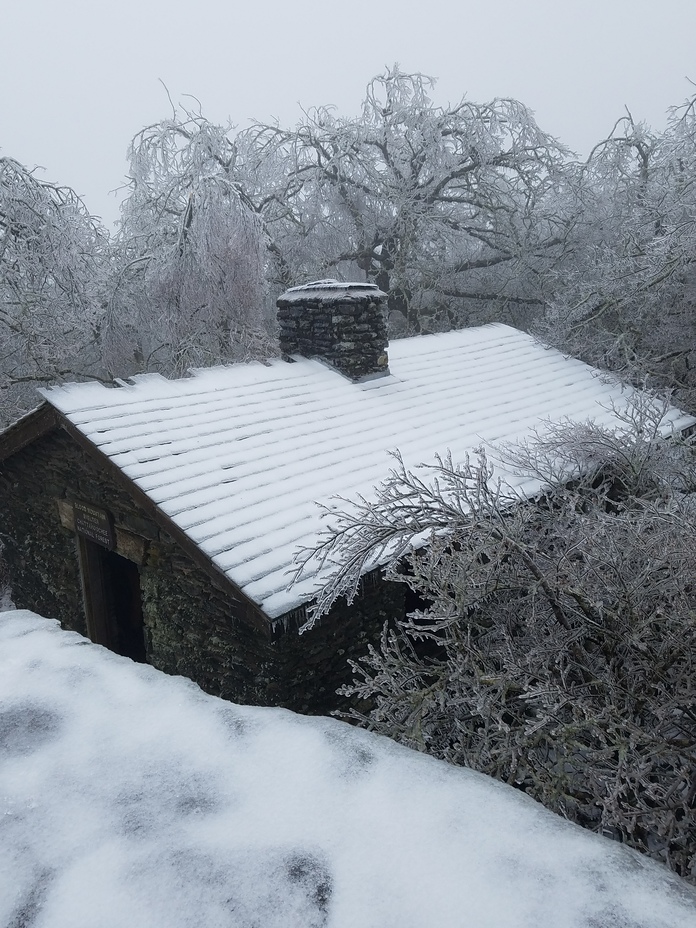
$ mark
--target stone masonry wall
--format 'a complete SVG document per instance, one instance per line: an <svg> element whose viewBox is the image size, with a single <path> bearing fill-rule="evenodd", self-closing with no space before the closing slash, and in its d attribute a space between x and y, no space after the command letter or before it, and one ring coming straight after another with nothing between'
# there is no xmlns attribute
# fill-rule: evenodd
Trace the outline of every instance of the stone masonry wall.
<svg viewBox="0 0 696 928"><path fill-rule="evenodd" d="M116 531L142 540L143 557L139 568L143 605L147 661L162 671L189 676L211 693L244 702L265 704L267 689L276 686L275 654L268 637L246 620L246 605L218 587L133 501L67 434L58 428L0 464L0 527L16 605L60 620L64 627L87 634L74 533L61 524L57 500L82 500L107 509L113 514Z"/></svg>
<svg viewBox="0 0 696 928"><path fill-rule="evenodd" d="M406 585L382 580L378 575L370 578L350 607L343 598L309 631L303 634L290 631L278 642L287 703L302 712L326 714L335 709L346 709L352 706L364 710L368 707L349 702L347 698L337 696L336 689L351 680L352 672L348 661L364 655L370 644L378 645L384 624L404 615Z"/></svg>
<svg viewBox="0 0 696 928"><path fill-rule="evenodd" d="M18 608L28 608L48 617L58 618L65 627L86 635L87 629L82 599L80 575L75 535L62 529L55 500L64 494L64 478L59 468L51 467L50 441L41 440L35 445L31 454L25 449L0 465L0 537L11 583L13 601Z"/></svg>
<svg viewBox="0 0 696 928"><path fill-rule="evenodd" d="M305 288L293 288L277 300L280 348L284 356L298 354L307 358L319 357L355 382L388 373L387 336L386 322L380 303L387 296L373 287L373 293L364 285L323 282L319 288L311 284Z"/></svg>
<svg viewBox="0 0 696 928"><path fill-rule="evenodd" d="M377 642L384 620L403 614L403 591L400 584L371 583L351 608L340 602L313 630L301 636L292 628L273 639L249 616L249 608L224 582L218 585L135 502L67 433L57 428L0 464L0 532L16 605L59 619L64 627L87 634L75 534L61 523L58 502L81 500L106 509L113 513L119 547L117 551L127 557L138 547L147 661L164 672L188 676L209 693L244 703L284 706L299 711L325 713L342 704L334 691L351 676L347 661L365 652L369 642Z"/></svg>

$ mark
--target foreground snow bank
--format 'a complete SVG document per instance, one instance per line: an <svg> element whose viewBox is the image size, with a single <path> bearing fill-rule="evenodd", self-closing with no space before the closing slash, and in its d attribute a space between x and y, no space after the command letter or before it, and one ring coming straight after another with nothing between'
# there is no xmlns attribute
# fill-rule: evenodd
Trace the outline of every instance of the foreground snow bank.
<svg viewBox="0 0 696 928"><path fill-rule="evenodd" d="M691 928L696 924L696 897L690 888L635 853L565 823L515 791L472 772L448 766L332 720L304 718L283 710L240 707L205 695L195 685L121 658L28 612L0 613L0 924L36 928L315 928L424 928L590 927Z"/></svg>

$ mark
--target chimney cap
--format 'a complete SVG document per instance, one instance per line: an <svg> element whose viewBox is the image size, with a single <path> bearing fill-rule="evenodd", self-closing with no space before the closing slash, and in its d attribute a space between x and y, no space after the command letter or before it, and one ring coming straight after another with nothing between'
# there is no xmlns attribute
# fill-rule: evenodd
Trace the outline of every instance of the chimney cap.
<svg viewBox="0 0 696 928"><path fill-rule="evenodd" d="M349 302L369 299L375 302L380 302L387 299L388 295L382 291L374 284L366 282L344 282L333 279L324 279L289 288L276 300L279 306L305 301L330 302Z"/></svg>

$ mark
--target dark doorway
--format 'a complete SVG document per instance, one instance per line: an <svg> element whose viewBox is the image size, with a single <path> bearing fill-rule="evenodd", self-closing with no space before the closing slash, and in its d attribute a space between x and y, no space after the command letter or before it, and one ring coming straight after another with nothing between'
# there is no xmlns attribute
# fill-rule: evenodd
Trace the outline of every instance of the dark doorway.
<svg viewBox="0 0 696 928"><path fill-rule="evenodd" d="M88 628L91 639L117 653L139 662L146 662L143 615L139 571L135 563L85 538L79 538L79 544Z"/></svg>

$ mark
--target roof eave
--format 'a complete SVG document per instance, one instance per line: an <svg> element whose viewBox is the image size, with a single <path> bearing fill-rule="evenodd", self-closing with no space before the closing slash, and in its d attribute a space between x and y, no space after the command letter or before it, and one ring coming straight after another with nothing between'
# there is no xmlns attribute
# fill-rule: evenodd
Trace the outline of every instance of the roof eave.
<svg viewBox="0 0 696 928"><path fill-rule="evenodd" d="M59 426L60 415L56 409L46 401L17 420L0 433L0 462L4 461L36 440Z"/></svg>

